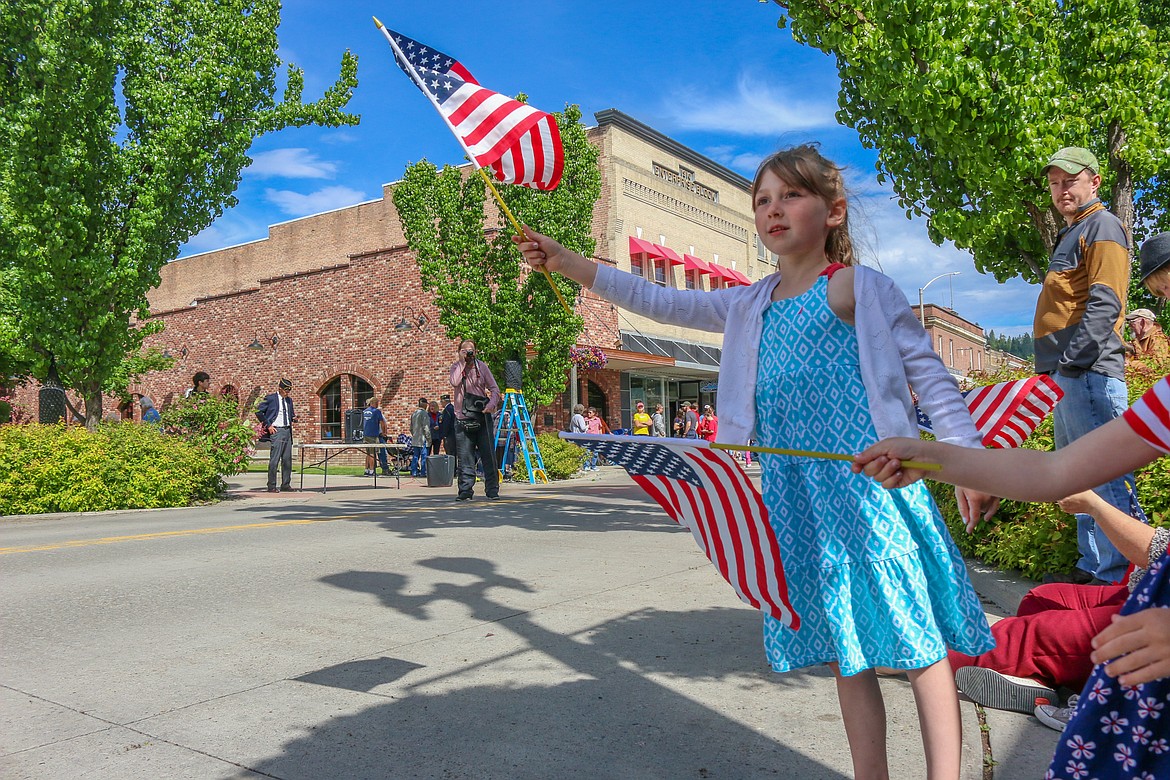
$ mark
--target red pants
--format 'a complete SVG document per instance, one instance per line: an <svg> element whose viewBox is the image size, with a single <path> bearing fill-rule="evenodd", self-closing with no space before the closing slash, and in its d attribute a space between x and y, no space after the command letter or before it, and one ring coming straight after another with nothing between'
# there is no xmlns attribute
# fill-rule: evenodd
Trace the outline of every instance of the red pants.
<svg viewBox="0 0 1170 780"><path fill-rule="evenodd" d="M952 668L975 665L1015 676L1036 679L1054 688L1062 686L1080 691L1094 667L1090 659L1092 638L1111 623L1112 616L1119 613L1129 594L1125 585L1099 586L1067 584L1043 584L1033 589L1021 600L1016 616L1002 619L991 626L997 645L992 651L973 657L951 651L948 655Z"/></svg>

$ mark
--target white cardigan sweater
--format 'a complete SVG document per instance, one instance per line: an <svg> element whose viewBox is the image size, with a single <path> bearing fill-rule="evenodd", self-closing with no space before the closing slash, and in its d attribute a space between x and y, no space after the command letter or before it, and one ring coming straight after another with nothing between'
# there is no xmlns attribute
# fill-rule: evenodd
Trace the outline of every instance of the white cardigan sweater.
<svg viewBox="0 0 1170 780"><path fill-rule="evenodd" d="M860 265L855 270L855 322L860 351L860 368L874 427L879 437L918 437L917 421L908 386L917 394L920 406L931 418L938 440L970 447L982 447L981 440L956 383L936 353L902 293L887 275ZM726 332L719 371L718 442L742 444L755 435L755 404L759 351L765 313L780 277L779 271L752 284L708 292L664 287L606 265L599 264L592 291L619 306L669 324L716 332Z"/></svg>

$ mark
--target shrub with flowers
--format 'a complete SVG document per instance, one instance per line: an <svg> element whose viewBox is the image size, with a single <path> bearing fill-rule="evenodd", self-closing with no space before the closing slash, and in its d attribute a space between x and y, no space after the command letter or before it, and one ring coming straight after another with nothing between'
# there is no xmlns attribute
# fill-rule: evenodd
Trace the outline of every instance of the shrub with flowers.
<svg viewBox="0 0 1170 780"><path fill-rule="evenodd" d="M9 423L21 423L29 421L29 417L25 408L16 401L15 390L0 388L0 424Z"/></svg>
<svg viewBox="0 0 1170 780"><path fill-rule="evenodd" d="M219 474L229 476L243 472L246 468L248 457L254 453L253 445L257 435L252 425L241 420L237 403L231 396L220 397L204 394L197 394L177 401L161 413L162 430L168 434L179 436L198 448L211 460Z"/></svg>
<svg viewBox="0 0 1170 780"><path fill-rule="evenodd" d="M570 361L579 368L584 369L600 369L605 367L608 361L606 354L601 348L594 346L570 347Z"/></svg>

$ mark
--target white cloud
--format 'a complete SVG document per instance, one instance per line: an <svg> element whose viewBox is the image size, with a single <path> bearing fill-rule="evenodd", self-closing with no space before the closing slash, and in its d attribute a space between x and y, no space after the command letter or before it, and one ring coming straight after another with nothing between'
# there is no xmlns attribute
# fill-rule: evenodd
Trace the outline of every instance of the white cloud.
<svg viewBox="0 0 1170 780"><path fill-rule="evenodd" d="M852 177L848 183L853 194L850 205L851 231L864 263L876 266L896 281L913 306L918 304L918 290L940 274L957 271L959 275L934 281L924 293L924 302L952 307L960 316L989 330L1012 335L1031 331L1038 288L1018 278L1000 284L992 275L979 273L969 252L958 250L949 241L938 247L928 237L925 217L907 218L889 186L882 186L872 177Z"/></svg>
<svg viewBox="0 0 1170 780"><path fill-rule="evenodd" d="M692 88L677 90L667 96L661 111L672 131L687 130L710 131L747 136L774 137L786 132L839 127L834 117L837 108L835 90L826 93L823 99L811 101L794 97L791 92L743 73L738 77L734 92L713 94Z"/></svg>
<svg viewBox="0 0 1170 780"><path fill-rule="evenodd" d="M268 235L266 225L242 216L239 211L230 211L221 216L210 226L188 240L180 249L180 257L188 256L264 238Z"/></svg>
<svg viewBox="0 0 1170 780"><path fill-rule="evenodd" d="M761 153L740 151L737 147L729 145L724 145L705 148L705 153L708 157L734 171L739 172L750 178L754 173L763 157Z"/></svg>
<svg viewBox="0 0 1170 780"><path fill-rule="evenodd" d="M284 148L259 153L254 156L252 165L245 169L246 175L258 178L331 179L335 177L337 170L337 163L320 159L316 153L306 148Z"/></svg>
<svg viewBox="0 0 1170 780"><path fill-rule="evenodd" d="M322 212L359 203L367 199L366 195L358 190L339 185L327 187L308 194L303 194L288 190L278 190L270 188L265 190L265 198L289 216L298 217Z"/></svg>

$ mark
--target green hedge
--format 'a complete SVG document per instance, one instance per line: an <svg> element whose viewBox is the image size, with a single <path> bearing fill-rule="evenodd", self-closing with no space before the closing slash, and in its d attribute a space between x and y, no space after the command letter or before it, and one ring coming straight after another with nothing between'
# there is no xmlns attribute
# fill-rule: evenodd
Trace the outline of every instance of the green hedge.
<svg viewBox="0 0 1170 780"><path fill-rule="evenodd" d="M126 423L105 423L92 433L79 426L25 424L0 426L0 515L90 511L181 506L217 498L224 485L214 463L193 446L179 438L163 435L157 426Z"/></svg>
<svg viewBox="0 0 1170 780"><path fill-rule="evenodd" d="M974 533L968 535L959 516L952 486L930 482L931 490L961 552L1002 568L1016 569L1026 576L1038 580L1046 572L1070 572L1079 558L1075 517L1065 513L1055 504L1046 504L1005 501L994 519L978 526ZM1138 494L1144 510L1153 525L1170 527L1170 459L1162 458L1135 473ZM1136 400L1156 381L1170 372L1170 363L1162 364L1150 361L1129 361L1125 370L1130 401ZM1025 444L1026 448L1044 451L1053 449L1052 419L1049 415ZM982 377L977 384L991 384L1029 375L1001 373Z"/></svg>
<svg viewBox="0 0 1170 780"><path fill-rule="evenodd" d="M583 448L562 439L555 433L540 433L536 438L545 468L545 474L550 481L569 479L578 472L589 455ZM529 480L527 468L522 455L518 454L514 464L512 481L525 482Z"/></svg>

